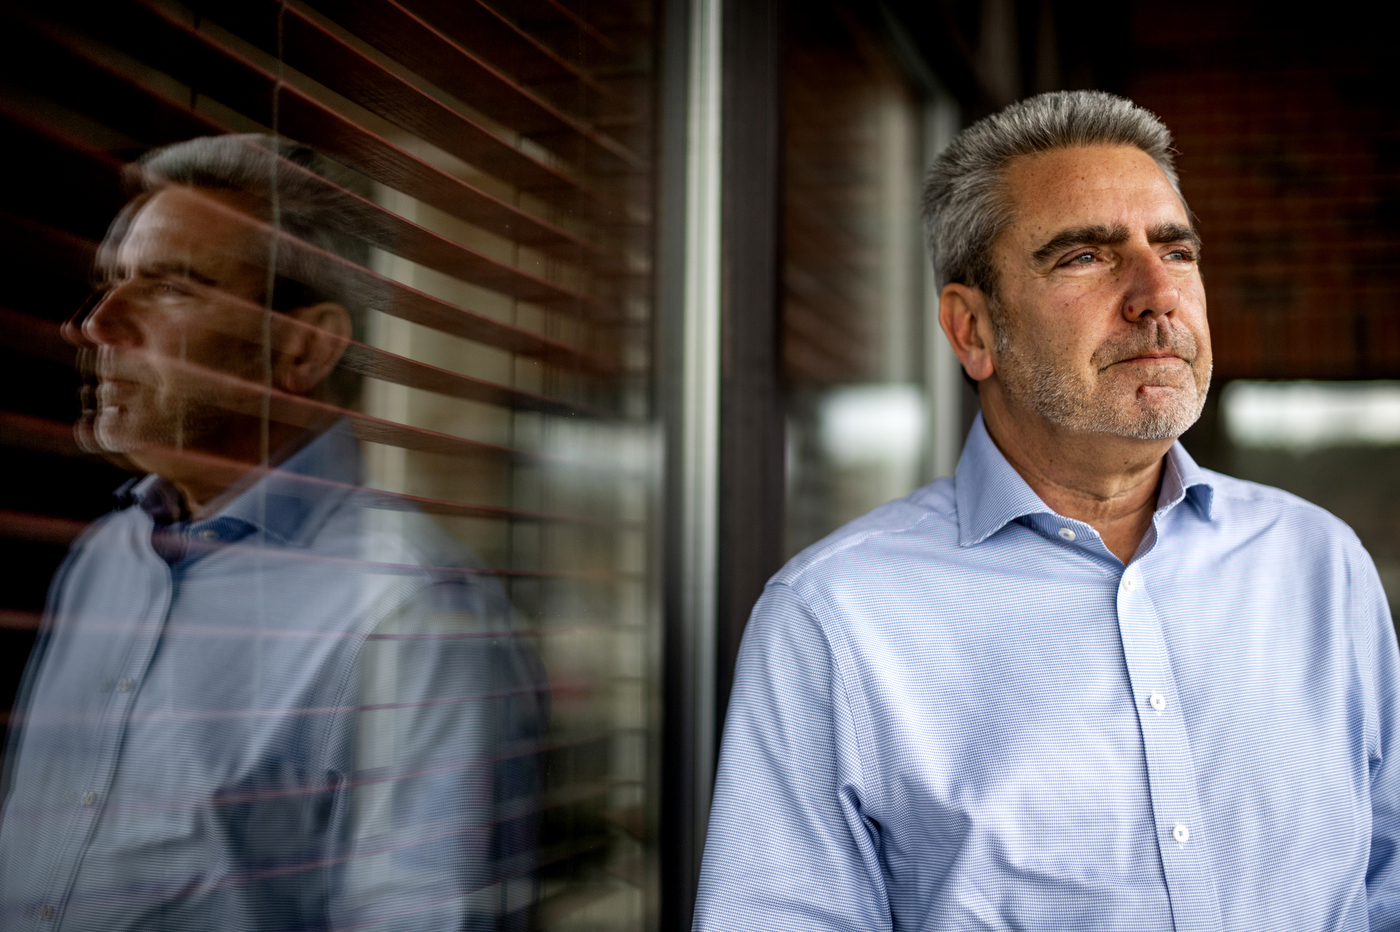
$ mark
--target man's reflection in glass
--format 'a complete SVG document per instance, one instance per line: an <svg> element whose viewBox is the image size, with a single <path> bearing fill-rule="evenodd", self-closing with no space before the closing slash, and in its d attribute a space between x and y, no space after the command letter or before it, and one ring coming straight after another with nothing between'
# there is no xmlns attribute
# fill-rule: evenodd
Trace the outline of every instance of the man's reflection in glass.
<svg viewBox="0 0 1400 932"><path fill-rule="evenodd" d="M358 304L336 257L364 263L345 198L327 196L325 161L303 148L257 136L194 139L153 153L137 167L141 192L116 221L98 259L106 287L84 318L70 326L97 376L95 406L78 430L89 443L146 473L121 489L122 506L80 537L51 587L45 625L22 687L20 724L10 750L0 848L0 925L7 929L499 929L526 926L531 912L539 738L546 712L535 658L510 631L509 606L497 580L426 516L392 508L361 488L359 446L342 414L359 388L338 363L355 335Z"/></svg>

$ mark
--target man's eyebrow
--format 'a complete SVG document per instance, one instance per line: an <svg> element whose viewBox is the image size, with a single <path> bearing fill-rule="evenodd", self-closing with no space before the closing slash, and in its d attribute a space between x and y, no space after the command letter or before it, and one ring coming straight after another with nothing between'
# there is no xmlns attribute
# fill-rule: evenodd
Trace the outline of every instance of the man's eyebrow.
<svg viewBox="0 0 1400 932"><path fill-rule="evenodd" d="M1125 226L1090 225L1059 232L1032 254L1033 262L1041 264L1063 251L1080 246L1120 245L1128 240L1130 234ZM1202 244L1199 236L1191 227L1177 223L1166 222L1147 230L1147 238L1150 243L1156 244L1178 242L1189 243L1198 254Z"/></svg>
<svg viewBox="0 0 1400 932"><path fill-rule="evenodd" d="M1167 222L1150 229L1147 234L1149 242L1155 244L1181 242L1190 244L1198 254L1202 245L1200 237L1191 227L1180 224Z"/></svg>
<svg viewBox="0 0 1400 932"><path fill-rule="evenodd" d="M1062 251L1079 246L1119 245L1127 241L1130 235L1126 226L1089 225L1059 232L1035 251L1032 255L1033 262L1037 264L1043 263Z"/></svg>
<svg viewBox="0 0 1400 932"><path fill-rule="evenodd" d="M136 274L145 277L177 276L189 279L200 284L212 287L218 287L219 281L181 263L159 262L151 262L143 264L136 269Z"/></svg>

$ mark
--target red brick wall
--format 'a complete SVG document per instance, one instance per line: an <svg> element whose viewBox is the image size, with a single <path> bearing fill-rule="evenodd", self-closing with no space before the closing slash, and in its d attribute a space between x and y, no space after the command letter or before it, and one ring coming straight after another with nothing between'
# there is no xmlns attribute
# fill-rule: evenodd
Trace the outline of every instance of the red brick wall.
<svg viewBox="0 0 1400 932"><path fill-rule="evenodd" d="M1303 19L1279 15L1285 5L1216 3L1135 6L1124 93L1163 117L1176 136L1183 187L1206 244L1204 260L1218 378L1400 378L1400 129L1394 56L1383 52L1391 31L1352 13L1340 17L1316 7Z"/></svg>

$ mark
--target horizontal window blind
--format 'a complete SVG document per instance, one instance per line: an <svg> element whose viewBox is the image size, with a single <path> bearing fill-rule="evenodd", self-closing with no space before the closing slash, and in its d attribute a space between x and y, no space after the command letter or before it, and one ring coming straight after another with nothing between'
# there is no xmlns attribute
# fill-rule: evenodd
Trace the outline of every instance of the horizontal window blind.
<svg viewBox="0 0 1400 932"><path fill-rule="evenodd" d="M493 875L511 922L561 928L638 928L654 905L648 864L654 862L657 621L650 508L659 465L647 424L651 358L654 8L631 0L348 0L283 3L260 0L118 1L8 4L0 13L0 112L10 184L0 199L0 238L19 280L0 302L6 388L0 432L11 465L0 517L3 557L22 580L0 606L0 630L6 639L5 688L15 691L27 647L44 625L43 596L66 548L110 507L110 492L131 473L72 426L82 420L81 345L64 326L90 291L101 243L131 195L131 161L163 145L230 133L270 135L305 145L344 170L329 178L283 157L275 171L315 187L337 215L351 219L360 262L268 222L262 229L283 266L337 282L361 304L362 319L337 367L363 383L355 401L299 394L230 376L229 405L297 429L339 420L353 432L365 459L363 480L315 480L360 496L393 529L394 517L425 513L481 562L470 571L499 581L513 619L509 635L542 666L549 727L499 754L536 762L540 784L493 819L525 827ZM372 716L359 725L376 766L348 777L368 784L399 779L393 741L375 733ZM412 688L376 683L381 706L414 701ZM382 852L334 869L348 878L377 871ZM430 625L384 633L406 644L442 634ZM373 921L409 929L421 902ZM263 308L253 303L231 313L258 320ZM434 857L457 849L424 839Z"/></svg>

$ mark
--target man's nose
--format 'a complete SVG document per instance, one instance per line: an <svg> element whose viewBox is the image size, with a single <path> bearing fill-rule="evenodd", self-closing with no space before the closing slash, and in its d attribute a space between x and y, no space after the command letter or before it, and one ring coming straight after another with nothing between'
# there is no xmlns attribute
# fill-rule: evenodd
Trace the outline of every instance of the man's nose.
<svg viewBox="0 0 1400 932"><path fill-rule="evenodd" d="M1180 300L1180 287L1178 282L1155 251L1150 249L1132 259L1130 270L1130 285L1124 299L1123 314L1131 321L1135 321L1145 315L1167 316L1176 310Z"/></svg>
<svg viewBox="0 0 1400 932"><path fill-rule="evenodd" d="M128 294L129 283L124 283L109 288L98 298L79 324L82 338L94 344L108 346L135 343L138 333L133 316L134 307Z"/></svg>

